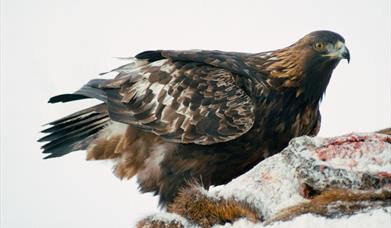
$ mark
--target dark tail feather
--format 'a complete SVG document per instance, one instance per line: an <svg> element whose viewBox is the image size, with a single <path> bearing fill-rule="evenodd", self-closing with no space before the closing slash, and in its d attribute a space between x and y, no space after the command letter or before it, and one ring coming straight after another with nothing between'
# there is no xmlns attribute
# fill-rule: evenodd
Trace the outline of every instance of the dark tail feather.
<svg viewBox="0 0 391 228"><path fill-rule="evenodd" d="M107 100L107 97L105 93L102 89L99 88L100 84L104 83L108 80L102 79L94 79L90 81L77 91L71 94L63 94L55 96L49 99L49 103L67 102L72 101L83 99L91 98L95 98L104 102L108 101Z"/></svg>
<svg viewBox="0 0 391 228"><path fill-rule="evenodd" d="M44 158L60 157L73 151L81 150L85 150L92 141L97 137L99 132L106 126L110 120L107 110L106 105L103 103L83 110L49 123L52 126L42 131L42 133L46 133L50 135L45 136L38 140L40 142L49 142L41 147L43 149L43 153L50 154Z"/></svg>
<svg viewBox="0 0 391 228"><path fill-rule="evenodd" d="M49 103L67 102L72 101L84 99L91 98L84 95L78 94L62 94L50 98L48 102Z"/></svg>

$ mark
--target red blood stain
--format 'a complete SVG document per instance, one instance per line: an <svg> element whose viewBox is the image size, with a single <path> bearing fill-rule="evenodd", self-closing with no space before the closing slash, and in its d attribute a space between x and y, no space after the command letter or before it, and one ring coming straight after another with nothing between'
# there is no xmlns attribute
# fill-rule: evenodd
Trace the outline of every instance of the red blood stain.
<svg viewBox="0 0 391 228"><path fill-rule="evenodd" d="M370 137L366 135L363 136L359 135L352 134L344 137L338 137L329 139L326 144L319 148L315 149L315 153L321 161L326 161L330 160L334 158L338 158L355 159L363 156L363 153L372 153L378 151L383 151L386 145L385 144L391 137L378 136L378 135ZM356 165L354 162L348 164L352 166Z"/></svg>

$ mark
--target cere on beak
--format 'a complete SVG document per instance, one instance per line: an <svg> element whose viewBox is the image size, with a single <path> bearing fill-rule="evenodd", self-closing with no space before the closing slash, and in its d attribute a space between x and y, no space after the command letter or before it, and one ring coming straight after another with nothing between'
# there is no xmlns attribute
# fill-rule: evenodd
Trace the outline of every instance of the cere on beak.
<svg viewBox="0 0 391 228"><path fill-rule="evenodd" d="M339 41L334 45L328 45L327 48L328 53L324 55L322 55L333 59L337 58L340 59L345 59L349 62L348 63L350 62L350 53L348 49L343 42Z"/></svg>

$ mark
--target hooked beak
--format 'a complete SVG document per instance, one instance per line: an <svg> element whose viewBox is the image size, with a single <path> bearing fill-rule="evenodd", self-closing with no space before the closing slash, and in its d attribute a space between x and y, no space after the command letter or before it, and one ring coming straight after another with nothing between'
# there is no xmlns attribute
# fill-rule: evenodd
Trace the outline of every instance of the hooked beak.
<svg viewBox="0 0 391 228"><path fill-rule="evenodd" d="M347 47L345 45L341 54L341 58L344 59L346 59L349 64L350 60L350 53Z"/></svg>
<svg viewBox="0 0 391 228"><path fill-rule="evenodd" d="M330 45L327 47L328 53L329 54L323 55L331 58L342 59L346 59L348 62L349 64L350 60L350 53L348 49L343 42L339 41L334 45Z"/></svg>

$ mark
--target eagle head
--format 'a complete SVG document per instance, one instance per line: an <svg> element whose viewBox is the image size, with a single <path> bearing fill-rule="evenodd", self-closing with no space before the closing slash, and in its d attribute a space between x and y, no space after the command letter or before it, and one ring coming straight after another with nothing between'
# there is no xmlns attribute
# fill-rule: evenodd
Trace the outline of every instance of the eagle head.
<svg viewBox="0 0 391 228"><path fill-rule="evenodd" d="M346 59L350 63L350 54L348 49L345 45L345 41L342 36L334 32L330 31L323 30L319 31L312 32L305 36L293 45L293 49L298 49L308 53L308 55L311 55L311 58L316 61L326 62L331 61L338 61L342 59Z"/></svg>
<svg viewBox="0 0 391 228"><path fill-rule="evenodd" d="M266 60L262 66L269 78L269 82L278 88L295 88L297 91L297 96L302 95L317 102L323 95L329 82L332 73L335 68L342 59L350 60L350 54L348 49L345 45L345 39L340 35L331 31L322 30L312 32L306 35L293 44L285 48L274 51L267 55Z"/></svg>

